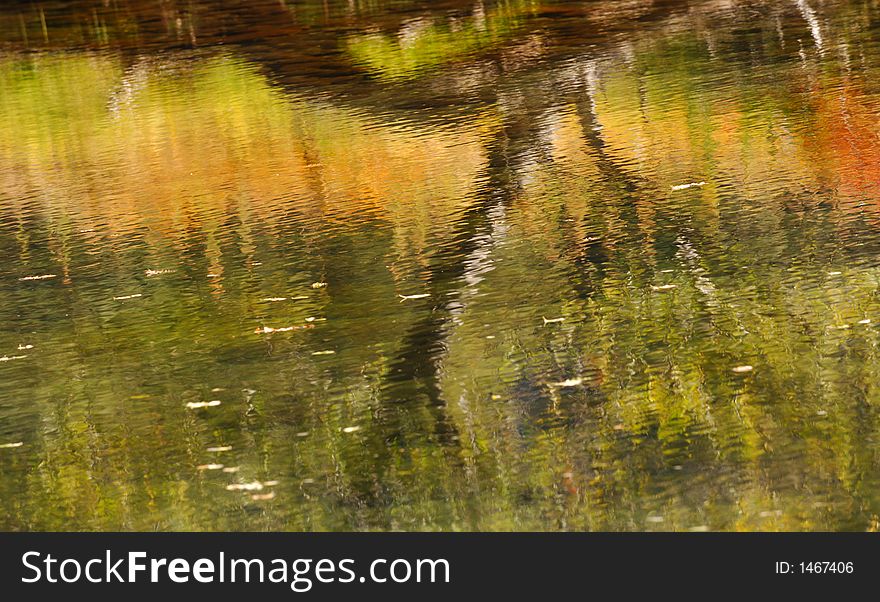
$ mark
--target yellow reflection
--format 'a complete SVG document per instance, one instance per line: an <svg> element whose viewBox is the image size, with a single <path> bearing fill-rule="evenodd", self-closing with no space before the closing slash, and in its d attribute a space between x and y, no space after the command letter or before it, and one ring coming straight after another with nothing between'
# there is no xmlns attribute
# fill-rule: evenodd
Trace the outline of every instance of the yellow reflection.
<svg viewBox="0 0 880 602"><path fill-rule="evenodd" d="M388 126L352 110L287 96L272 87L254 67L228 56L196 60L144 59L127 68L117 58L103 55L46 55L0 61L0 108L4 122L0 130L0 184L15 204L35 195L49 215L68 215L82 231L100 226L122 236L145 226L154 234L175 239L194 229L213 230L231 213L273 222L291 208L315 219L340 220L353 213L392 221L403 239L400 245L422 247L428 230L460 207L485 159L478 136L492 121L488 115L473 126L451 127L437 133L424 126Z"/></svg>

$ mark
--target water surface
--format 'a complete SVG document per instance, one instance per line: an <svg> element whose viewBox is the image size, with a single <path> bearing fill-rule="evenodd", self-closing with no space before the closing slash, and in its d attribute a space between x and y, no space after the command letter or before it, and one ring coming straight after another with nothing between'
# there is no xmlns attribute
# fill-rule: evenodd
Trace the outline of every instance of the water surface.
<svg viewBox="0 0 880 602"><path fill-rule="evenodd" d="M880 523L880 10L868 0L555 2L534 0L413 2L405 1L80 1L6 4L0 18L0 528L23 530L874 530Z"/></svg>

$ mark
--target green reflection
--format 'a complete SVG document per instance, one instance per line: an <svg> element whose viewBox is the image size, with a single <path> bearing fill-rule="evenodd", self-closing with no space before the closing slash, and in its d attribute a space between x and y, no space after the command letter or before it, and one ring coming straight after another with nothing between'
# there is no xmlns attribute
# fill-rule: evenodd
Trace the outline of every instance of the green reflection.
<svg viewBox="0 0 880 602"><path fill-rule="evenodd" d="M356 65L362 65L382 78L391 80L413 77L424 71L454 61L463 59L476 52L502 43L510 39L522 28L526 21L538 8L539 3L532 0L507 0L487 9L479 1L471 15L432 19L419 19L406 24L396 34L374 33L360 34L347 38L346 47Z"/></svg>

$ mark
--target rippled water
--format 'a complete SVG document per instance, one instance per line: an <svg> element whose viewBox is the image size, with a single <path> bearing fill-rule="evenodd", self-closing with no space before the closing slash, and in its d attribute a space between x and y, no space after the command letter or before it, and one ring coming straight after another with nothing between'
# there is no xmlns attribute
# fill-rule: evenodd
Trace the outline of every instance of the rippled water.
<svg viewBox="0 0 880 602"><path fill-rule="evenodd" d="M880 7L868 0L544 2L536 0L412 2L379 0L235 2L231 0L35 2L0 8L0 527L6 529L281 530L860 530L880 528Z"/></svg>

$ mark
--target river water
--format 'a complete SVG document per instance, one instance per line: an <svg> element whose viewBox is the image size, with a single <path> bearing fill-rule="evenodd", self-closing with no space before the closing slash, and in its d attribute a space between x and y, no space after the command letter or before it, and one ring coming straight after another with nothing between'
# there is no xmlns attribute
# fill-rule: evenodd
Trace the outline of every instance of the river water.
<svg viewBox="0 0 880 602"><path fill-rule="evenodd" d="M0 8L0 529L21 530L874 530L880 523L880 9L870 0L733 1L333 0L32 1Z"/></svg>

